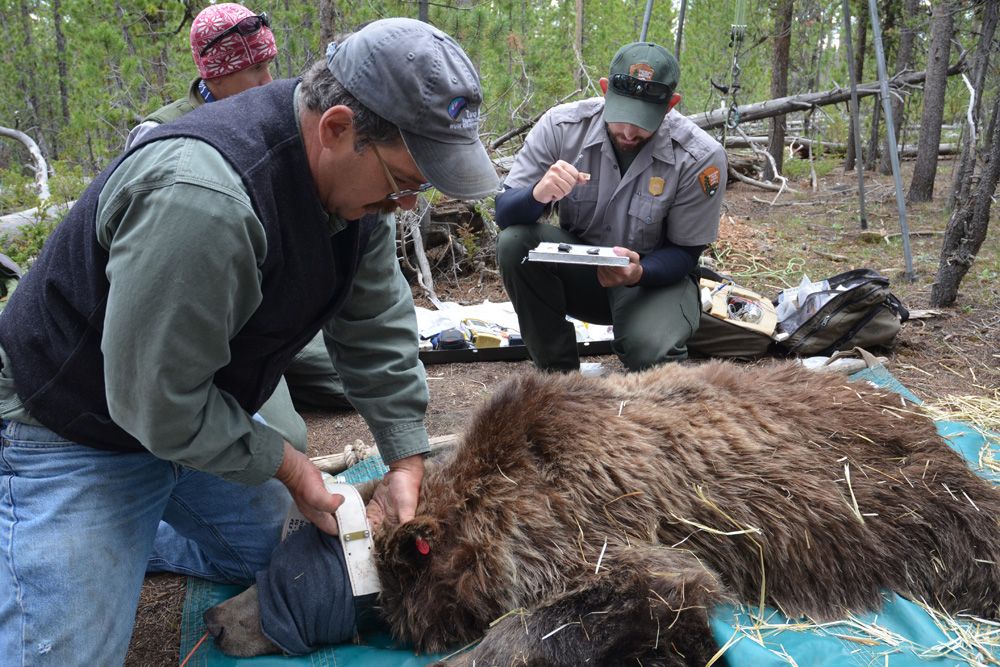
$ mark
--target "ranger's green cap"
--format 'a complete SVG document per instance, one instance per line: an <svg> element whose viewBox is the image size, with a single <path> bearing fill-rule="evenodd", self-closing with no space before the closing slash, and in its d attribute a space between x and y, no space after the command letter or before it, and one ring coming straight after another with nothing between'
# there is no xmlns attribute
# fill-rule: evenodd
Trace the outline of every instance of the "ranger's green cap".
<svg viewBox="0 0 1000 667"><path fill-rule="evenodd" d="M668 109L669 102L678 84L680 72L679 65L674 56L661 46L650 42L637 42L622 46L611 62L607 93L605 98L604 121L634 124L649 132L656 132Z"/></svg>

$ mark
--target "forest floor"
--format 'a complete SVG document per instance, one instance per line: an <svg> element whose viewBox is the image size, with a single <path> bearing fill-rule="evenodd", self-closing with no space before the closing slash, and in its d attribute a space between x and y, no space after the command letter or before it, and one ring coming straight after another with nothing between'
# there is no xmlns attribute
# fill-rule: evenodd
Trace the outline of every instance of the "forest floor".
<svg viewBox="0 0 1000 667"><path fill-rule="evenodd" d="M892 290L910 310L928 309L928 299L937 268L947 214L943 212L944 193L951 183L951 161L939 164L938 193L933 202L907 206L914 280L906 281L904 256L892 176L866 175L867 216L870 234L861 233L857 213L857 185L853 174L846 174L838 167L820 178L814 191L807 180L789 183L798 193L785 192L775 201L775 193L734 182L726 194L725 213L719 241L711 251L719 269L745 286L773 299L782 288L798 284L803 274L815 281L854 268L872 268L892 278ZM987 240L962 286L956 304L932 317L905 322L893 348L878 352L888 357L887 368L909 389L931 405L955 407L967 400L982 401L999 417L1000 411L1000 218L996 206ZM431 437L459 432L471 414L505 378L530 368L529 361L429 365L427 371L431 399L426 422ZM173 575L147 576L126 664L131 667L171 667L177 665L185 578ZM309 455L314 456L337 453L357 438L371 444L371 435L356 412L342 411L304 413L309 429ZM472 275L456 279L435 276L439 298L464 304L508 300L495 277ZM614 355L585 358L602 363L610 371L622 370ZM422 292L413 291L418 304L430 307ZM904 163L904 185L909 183L909 165Z"/></svg>

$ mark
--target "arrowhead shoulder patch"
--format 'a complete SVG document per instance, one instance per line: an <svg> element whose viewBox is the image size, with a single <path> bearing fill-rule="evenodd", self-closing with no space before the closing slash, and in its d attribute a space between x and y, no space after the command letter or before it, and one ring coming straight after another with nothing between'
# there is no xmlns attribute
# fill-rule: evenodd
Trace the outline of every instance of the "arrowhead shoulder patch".
<svg viewBox="0 0 1000 667"><path fill-rule="evenodd" d="M708 197L714 196L718 190L721 181L719 168L713 166L709 166L702 171L698 176L698 180L703 190Z"/></svg>

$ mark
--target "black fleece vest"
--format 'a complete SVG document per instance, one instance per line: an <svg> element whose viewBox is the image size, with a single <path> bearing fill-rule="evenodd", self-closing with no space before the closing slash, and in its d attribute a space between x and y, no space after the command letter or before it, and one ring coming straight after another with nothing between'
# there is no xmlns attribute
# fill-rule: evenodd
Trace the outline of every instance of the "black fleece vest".
<svg viewBox="0 0 1000 667"><path fill-rule="evenodd" d="M369 216L331 237L327 216L317 196L293 110L294 80L285 80L201 107L176 121L152 130L134 148L169 137L194 137L214 146L241 176L265 230L268 251L261 266L263 302L230 343L231 363L215 372L214 384L234 397L247 412L254 413L272 393L289 361L345 302L376 218ZM32 417L65 438L97 448L121 451L142 451L140 443L111 420L106 400L101 341L109 286L105 272L108 254L95 237L97 198L124 155L95 179L46 243L43 250L0 316L0 342L11 362L17 392ZM162 280L181 278L167 275Z"/></svg>

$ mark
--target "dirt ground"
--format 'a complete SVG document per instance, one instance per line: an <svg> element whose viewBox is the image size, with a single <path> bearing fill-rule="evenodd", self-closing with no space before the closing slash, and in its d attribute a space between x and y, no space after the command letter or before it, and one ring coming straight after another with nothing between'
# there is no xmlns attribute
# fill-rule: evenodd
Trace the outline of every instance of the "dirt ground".
<svg viewBox="0 0 1000 667"><path fill-rule="evenodd" d="M936 269L946 217L941 194L934 202L907 207L914 280L908 282L892 178L872 174L866 177L867 216L870 234L863 234L857 222L857 182L838 167L820 179L814 192L807 181L790 183L799 192L777 194L736 182L726 194L726 213L718 242L711 252L719 268L746 286L773 298L781 289L798 283L803 273L815 280L854 268L870 267L892 277L892 291L913 311L926 309ZM905 322L893 348L878 352L888 357L887 366L902 383L930 404L956 395L991 398L1000 411L1000 300L996 286L1000 278L1000 230L995 205L990 234L961 289L957 304L928 318ZM530 369L529 361L428 365L427 372L431 399L426 423L431 437L459 432L477 406L508 376ZM179 663L179 637L185 579L171 574L147 577L126 665L133 667L168 667ZM371 435L356 412L344 411L304 413L310 432L310 456L337 453L357 438L371 444ZM507 300L495 277L470 275L456 281L436 276L437 293L442 299L466 304ZM940 191L950 184L951 163L943 162L937 177ZM622 370L614 356L587 357L586 361L599 361L610 371ZM430 306L419 289L414 292L419 305Z"/></svg>

